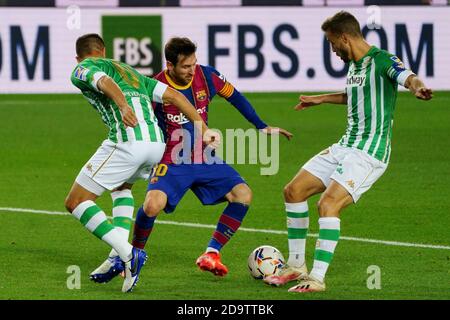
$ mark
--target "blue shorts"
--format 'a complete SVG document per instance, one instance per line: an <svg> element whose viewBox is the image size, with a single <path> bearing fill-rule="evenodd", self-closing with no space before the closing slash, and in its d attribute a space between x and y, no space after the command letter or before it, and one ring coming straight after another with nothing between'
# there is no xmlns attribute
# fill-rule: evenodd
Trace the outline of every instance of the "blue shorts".
<svg viewBox="0 0 450 320"><path fill-rule="evenodd" d="M242 183L246 183L236 170L227 164L168 164L170 165L160 164L154 172L150 180L147 191L154 190L158 190L162 191L167 195L168 199L166 206L163 210L167 213L173 212L187 190L191 189L203 205L211 205L226 201L224 196L232 190L234 186Z"/></svg>

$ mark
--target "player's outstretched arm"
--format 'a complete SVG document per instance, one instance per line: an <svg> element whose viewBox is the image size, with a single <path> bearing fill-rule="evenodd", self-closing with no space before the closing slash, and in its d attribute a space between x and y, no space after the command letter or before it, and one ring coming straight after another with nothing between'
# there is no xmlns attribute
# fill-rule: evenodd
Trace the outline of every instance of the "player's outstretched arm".
<svg viewBox="0 0 450 320"><path fill-rule="evenodd" d="M286 130L282 128L268 126L265 122L260 119L254 108L245 96L240 93L240 92L227 82L225 88L225 92L219 92L219 95L226 99L229 103L233 105L244 117L258 129L262 132L269 135L274 134L280 134L284 136L289 140L293 137L293 134ZM231 94L229 93L231 90Z"/></svg>
<svg viewBox="0 0 450 320"><path fill-rule="evenodd" d="M127 126L134 127L137 125L138 121L134 112L132 108L128 104L119 86L115 83L113 79L105 75L98 80L97 85L98 89L102 91L107 97L114 101L115 104L119 107L122 117L123 122Z"/></svg>
<svg viewBox="0 0 450 320"><path fill-rule="evenodd" d="M204 142L214 148L217 148L220 143L220 135L217 133L209 129L195 108L184 95L177 91L169 87L165 91L163 95L163 102L176 106L188 119L196 125L201 125L201 130Z"/></svg>
<svg viewBox="0 0 450 320"><path fill-rule="evenodd" d="M280 134L284 136L289 140L293 137L293 134L283 128L275 127L268 126L260 130L262 131L262 132L269 135L276 134Z"/></svg>
<svg viewBox="0 0 450 320"><path fill-rule="evenodd" d="M405 87L409 89L411 93L415 95L417 99L425 100L429 100L432 98L433 94L432 90L429 88L427 88L417 75L413 74L409 76L405 82Z"/></svg>
<svg viewBox="0 0 450 320"><path fill-rule="evenodd" d="M300 95L299 100L300 102L295 106L294 110L302 110L309 107L325 103L338 104L347 104L347 95L343 91L338 93L334 93L318 95L314 95L310 96Z"/></svg>

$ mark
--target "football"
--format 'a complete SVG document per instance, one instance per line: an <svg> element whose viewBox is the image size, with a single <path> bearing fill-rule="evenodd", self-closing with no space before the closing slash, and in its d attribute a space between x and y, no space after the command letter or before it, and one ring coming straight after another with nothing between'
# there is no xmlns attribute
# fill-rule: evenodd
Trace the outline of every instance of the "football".
<svg viewBox="0 0 450 320"><path fill-rule="evenodd" d="M267 276L273 275L277 275L282 267L284 266L285 262L284 258L281 252L276 248L272 246L264 245L257 248L249 255L248 260L248 267L251 274L253 278L258 279L262 279Z"/></svg>

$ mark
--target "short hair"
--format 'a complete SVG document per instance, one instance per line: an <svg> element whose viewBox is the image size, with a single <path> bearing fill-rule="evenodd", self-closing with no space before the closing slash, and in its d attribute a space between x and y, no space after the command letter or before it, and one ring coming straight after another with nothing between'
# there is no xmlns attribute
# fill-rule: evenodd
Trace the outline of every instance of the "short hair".
<svg viewBox="0 0 450 320"><path fill-rule="evenodd" d="M329 32L335 35L339 36L345 33L357 37L363 37L358 20L354 16L348 12L344 11L340 11L333 16L328 18L323 23L321 27L324 32Z"/></svg>
<svg viewBox="0 0 450 320"><path fill-rule="evenodd" d="M94 51L100 51L104 49L105 48L105 44L103 40L100 35L93 33L89 34L86 34L82 36L79 37L76 42L76 52L77 56L82 58L91 53Z"/></svg>
<svg viewBox="0 0 450 320"><path fill-rule="evenodd" d="M179 55L188 56L196 52L197 47L189 38L183 37L173 37L166 43L165 48L165 59L171 62L175 67L178 62Z"/></svg>

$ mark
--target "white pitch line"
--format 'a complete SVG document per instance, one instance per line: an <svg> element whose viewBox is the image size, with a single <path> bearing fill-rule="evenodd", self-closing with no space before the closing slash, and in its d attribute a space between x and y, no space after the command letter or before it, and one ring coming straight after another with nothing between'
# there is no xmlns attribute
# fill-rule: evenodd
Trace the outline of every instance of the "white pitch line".
<svg viewBox="0 0 450 320"><path fill-rule="evenodd" d="M40 210L21 208L1 207L0 206L0 211L16 212L33 213L37 213L51 215L70 215L70 213L66 212L52 211Z"/></svg>
<svg viewBox="0 0 450 320"><path fill-rule="evenodd" d="M365 238L350 237L346 236L341 236L339 240L344 240L361 242L381 244L393 246L398 246L433 249L437 249L450 250L450 246L414 243L380 240ZM34 209L20 208L0 207L0 212L15 212L32 213L52 215L70 215L70 213L57 211L37 210ZM190 227L200 228L215 229L217 225L210 225L186 222L166 221L156 221L156 223L161 224L181 226ZM266 229L257 229L240 227L238 231L250 232L254 232L274 234L287 234L287 231ZM311 237L317 238L319 234L314 234L308 233L308 236ZM107 218L112 219L111 216Z"/></svg>

